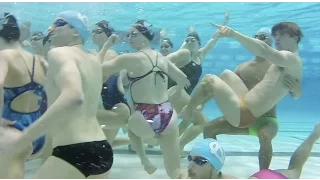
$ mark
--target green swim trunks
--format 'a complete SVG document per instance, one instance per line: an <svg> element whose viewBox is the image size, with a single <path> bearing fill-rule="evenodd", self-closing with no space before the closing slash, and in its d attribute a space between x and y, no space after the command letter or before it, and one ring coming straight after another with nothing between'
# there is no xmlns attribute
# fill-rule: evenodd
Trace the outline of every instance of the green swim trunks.
<svg viewBox="0 0 320 180"><path fill-rule="evenodd" d="M279 124L278 120L274 117L263 116L259 118L258 117L256 124L255 124L251 126L250 125L248 129L249 131L249 135L256 136L258 136L258 132L261 127L265 126L270 123L274 123L278 125L279 125Z"/></svg>

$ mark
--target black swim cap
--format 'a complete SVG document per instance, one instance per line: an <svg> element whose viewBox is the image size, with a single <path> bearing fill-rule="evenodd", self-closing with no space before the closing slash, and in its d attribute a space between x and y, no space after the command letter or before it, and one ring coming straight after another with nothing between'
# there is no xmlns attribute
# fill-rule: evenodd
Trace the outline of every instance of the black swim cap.
<svg viewBox="0 0 320 180"><path fill-rule="evenodd" d="M134 27L140 32L150 41L152 41L154 37L154 34L152 30L152 25L147 23L145 20L139 20L132 26Z"/></svg>
<svg viewBox="0 0 320 180"><path fill-rule="evenodd" d="M37 31L33 33L31 37L36 36L43 38L44 38L44 36L43 32L39 31Z"/></svg>
<svg viewBox="0 0 320 180"><path fill-rule="evenodd" d="M113 34L114 30L112 26L111 26L109 21L103 20L95 24L96 25L103 29L103 30L108 37L109 37Z"/></svg>
<svg viewBox="0 0 320 180"><path fill-rule="evenodd" d="M171 47L172 48L173 48L173 44L169 38L164 38L163 41L167 41L167 42Z"/></svg>
<svg viewBox="0 0 320 180"><path fill-rule="evenodd" d="M200 38L198 34L199 33L193 32L190 33L186 36L189 37L194 37L196 40L197 38L197 40L199 44L200 47L201 43Z"/></svg>
<svg viewBox="0 0 320 180"><path fill-rule="evenodd" d="M4 14L3 18L0 18L0 37L4 38L6 42L14 41L18 41L20 37L20 30L18 25L17 20L12 14L8 13L4 13Z"/></svg>

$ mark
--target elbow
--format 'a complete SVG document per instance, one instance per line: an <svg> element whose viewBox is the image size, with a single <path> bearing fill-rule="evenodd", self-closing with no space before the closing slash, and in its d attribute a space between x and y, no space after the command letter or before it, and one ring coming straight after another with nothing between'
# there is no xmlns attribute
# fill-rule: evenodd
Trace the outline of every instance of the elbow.
<svg viewBox="0 0 320 180"><path fill-rule="evenodd" d="M77 106L82 105L84 102L84 94L82 93L77 94L72 100L72 103Z"/></svg>
<svg viewBox="0 0 320 180"><path fill-rule="evenodd" d="M83 104L84 102L84 93L79 91L71 91L63 93L60 95L65 96L63 98L67 99L69 103L73 105L74 106L79 106Z"/></svg>

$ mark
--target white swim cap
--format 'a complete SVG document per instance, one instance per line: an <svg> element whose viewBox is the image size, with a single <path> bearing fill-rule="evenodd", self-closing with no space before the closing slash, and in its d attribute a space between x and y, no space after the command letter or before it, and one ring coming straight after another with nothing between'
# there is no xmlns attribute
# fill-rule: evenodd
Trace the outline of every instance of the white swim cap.
<svg viewBox="0 0 320 180"><path fill-rule="evenodd" d="M258 33L262 33L267 37L270 39L272 39L271 30L270 28L264 27L262 28L256 32Z"/></svg>
<svg viewBox="0 0 320 180"><path fill-rule="evenodd" d="M83 15L83 14L76 11L64 11L59 14L58 18L60 18L65 21L73 27L79 34L83 41L83 42L87 42L86 41L90 35L88 24L88 20L87 16Z"/></svg>

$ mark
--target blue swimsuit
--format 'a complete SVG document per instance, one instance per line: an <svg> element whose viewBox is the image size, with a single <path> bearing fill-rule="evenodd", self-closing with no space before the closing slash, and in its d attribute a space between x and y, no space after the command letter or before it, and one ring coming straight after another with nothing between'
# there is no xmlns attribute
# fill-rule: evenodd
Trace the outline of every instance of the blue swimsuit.
<svg viewBox="0 0 320 180"><path fill-rule="evenodd" d="M17 129L21 131L30 126L34 122L46 111L47 107L47 98L44 90L44 86L34 81L34 78L35 57L33 57L33 61L32 72L28 70L31 80L31 82L25 85L19 87L15 87L9 88L4 87L4 102L2 118L11 122L12 126ZM22 94L29 91L34 91L35 95L39 96L39 103L40 107L37 111L25 113L16 111L11 108L11 104L14 100L16 98ZM40 152L44 146L45 142L45 136L42 136L37 139L33 141L33 150L32 155Z"/></svg>

